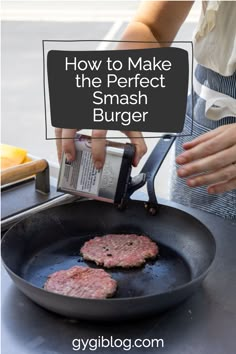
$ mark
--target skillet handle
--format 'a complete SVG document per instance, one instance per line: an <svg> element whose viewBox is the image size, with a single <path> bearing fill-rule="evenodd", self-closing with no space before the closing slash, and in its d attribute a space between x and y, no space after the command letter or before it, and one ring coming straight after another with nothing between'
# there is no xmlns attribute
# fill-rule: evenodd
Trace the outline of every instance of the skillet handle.
<svg viewBox="0 0 236 354"><path fill-rule="evenodd" d="M161 166L165 158L176 138L175 136L165 135L159 140L142 169L140 172L146 174L147 184L147 188L149 200L146 206L151 214L156 214L158 207L158 203L155 192L154 183L155 178L157 173Z"/></svg>
<svg viewBox="0 0 236 354"><path fill-rule="evenodd" d="M50 191L49 172L49 166L47 160L41 159L43 160L37 160L20 165L6 169L1 172L1 184L2 186L6 184L12 183L31 176L36 174L36 191L40 192L47 195Z"/></svg>

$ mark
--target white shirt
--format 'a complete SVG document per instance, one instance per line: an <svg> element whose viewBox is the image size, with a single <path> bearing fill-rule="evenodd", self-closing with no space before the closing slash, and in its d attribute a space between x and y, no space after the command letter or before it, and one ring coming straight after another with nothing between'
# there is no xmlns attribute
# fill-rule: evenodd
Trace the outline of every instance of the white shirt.
<svg viewBox="0 0 236 354"><path fill-rule="evenodd" d="M224 76L230 76L234 74L236 70L236 1L203 1L202 6L202 11L200 19L195 32L193 41L194 45L194 55L197 62L203 66L212 70ZM236 99L224 94L215 91L201 84L194 77L194 89L200 97L206 100L205 114L207 118L214 120L219 120L227 116L232 116L236 117Z"/></svg>
<svg viewBox="0 0 236 354"><path fill-rule="evenodd" d="M194 54L198 63L219 73L224 76L231 76L236 70L236 1L209 1L207 2L203 1L202 6L202 13L194 35Z"/></svg>

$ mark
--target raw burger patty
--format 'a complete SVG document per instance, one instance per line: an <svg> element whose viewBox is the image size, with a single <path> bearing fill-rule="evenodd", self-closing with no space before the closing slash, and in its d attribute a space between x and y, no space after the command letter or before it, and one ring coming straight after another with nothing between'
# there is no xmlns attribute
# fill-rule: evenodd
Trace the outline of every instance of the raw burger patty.
<svg viewBox="0 0 236 354"><path fill-rule="evenodd" d="M81 253L85 260L95 261L97 265L102 265L107 268L118 267L128 268L131 267L136 267L140 266L145 263L146 260L154 258L158 253L158 247L156 243L152 241L149 237L145 236L140 236L133 234L111 234L100 237L96 237L86 242L81 249Z"/></svg>
<svg viewBox="0 0 236 354"><path fill-rule="evenodd" d="M115 292L117 287L117 283L108 273L101 269L94 269L86 267L79 266L75 266L66 270L61 270L56 272L49 275L47 280L44 285L44 289L48 290L48 291L64 295L82 298L88 298L103 299L112 296Z"/></svg>

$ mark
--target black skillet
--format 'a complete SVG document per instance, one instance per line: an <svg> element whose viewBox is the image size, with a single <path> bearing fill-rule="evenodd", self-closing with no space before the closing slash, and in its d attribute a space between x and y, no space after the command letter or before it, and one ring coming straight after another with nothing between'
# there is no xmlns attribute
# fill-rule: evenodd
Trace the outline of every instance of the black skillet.
<svg viewBox="0 0 236 354"><path fill-rule="evenodd" d="M22 292L36 303L49 310L68 317L92 320L116 320L131 319L148 315L152 315L165 310L181 302L195 291L205 277L214 258L215 252L215 241L209 230L194 217L178 209L163 205L157 203L154 191L154 178L169 149L175 138L161 139L154 149L142 171L147 176L147 188L149 196L149 202L129 200L124 210L119 210L116 206L103 202L87 200L52 208L29 217L18 223L8 230L2 241L2 259L5 267L15 284ZM49 274L55 271L77 265L96 267L92 262L84 262L80 255L80 249L84 242L97 235L103 235L109 233L132 233L149 235L159 245L160 253L157 259L146 263L144 267L131 270L113 269L108 271L118 282L118 290L114 298L102 300L73 298L45 291L42 287ZM131 186L130 195L135 188Z"/></svg>

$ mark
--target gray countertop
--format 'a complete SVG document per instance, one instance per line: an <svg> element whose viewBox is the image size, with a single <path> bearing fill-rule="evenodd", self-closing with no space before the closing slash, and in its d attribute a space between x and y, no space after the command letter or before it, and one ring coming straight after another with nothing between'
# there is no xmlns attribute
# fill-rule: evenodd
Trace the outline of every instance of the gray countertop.
<svg viewBox="0 0 236 354"><path fill-rule="evenodd" d="M236 340L236 260L235 252L236 248L236 223L224 220L213 215L182 207L180 208L194 215L210 229L216 239L217 247L216 257L213 265L201 288L190 298L182 304L175 308L155 317L132 322L109 324L70 320L48 312L36 305L19 292L3 269L2 274L2 354L67 354L76 352L72 346L73 339L94 340L87 343L86 350L81 346L80 351L87 353L95 352L100 353L121 353L125 352L140 353L196 354L235 354ZM118 345L123 344L120 348L111 347L92 350L99 339L103 338L109 339L113 338L113 343L118 338L125 342L117 341ZM130 340L134 344L136 339L144 340L142 348L130 347ZM163 339L158 348L149 346L152 339Z"/></svg>

